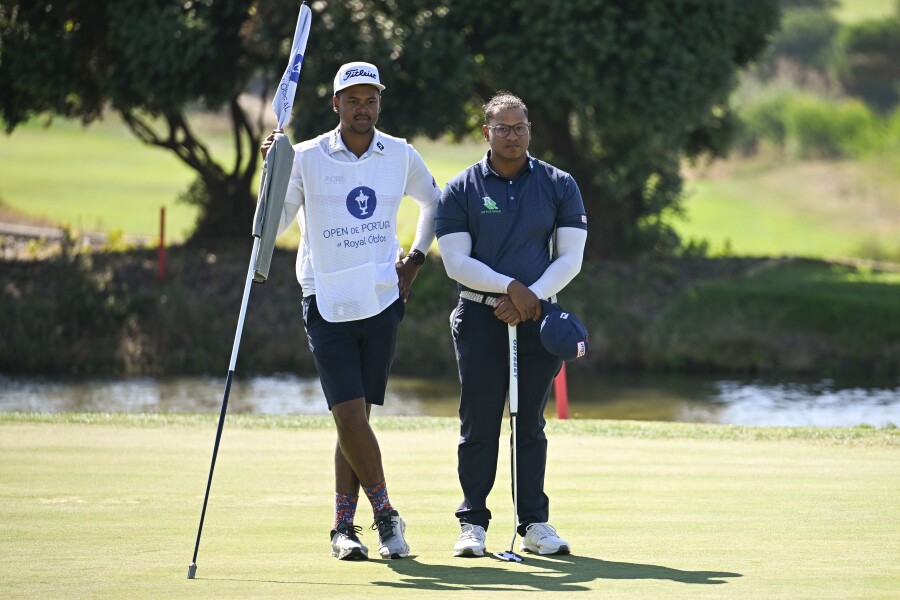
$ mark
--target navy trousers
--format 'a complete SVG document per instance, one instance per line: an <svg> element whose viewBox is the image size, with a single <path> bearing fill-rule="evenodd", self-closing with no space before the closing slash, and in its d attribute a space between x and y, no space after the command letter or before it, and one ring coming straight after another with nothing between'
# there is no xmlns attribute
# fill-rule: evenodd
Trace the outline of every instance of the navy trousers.
<svg viewBox="0 0 900 600"><path fill-rule="evenodd" d="M487 499L494 485L498 462L499 440L509 383L508 326L494 316L492 307L461 298L451 317L451 325L461 385L459 413L461 426L458 448L458 474L464 498L455 514L460 521L488 528L491 513L487 506ZM543 490L547 451L544 412L553 379L561 367L561 359L545 351L539 340L539 322L529 321L517 327L518 351L519 398L517 421L517 470L519 522L520 529L529 524L549 521L549 500Z"/></svg>

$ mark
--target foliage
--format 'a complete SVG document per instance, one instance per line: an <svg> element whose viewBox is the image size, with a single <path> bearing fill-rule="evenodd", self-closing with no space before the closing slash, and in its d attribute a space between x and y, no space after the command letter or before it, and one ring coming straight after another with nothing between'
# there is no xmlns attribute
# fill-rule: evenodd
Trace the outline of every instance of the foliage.
<svg viewBox="0 0 900 600"><path fill-rule="evenodd" d="M721 281L708 282L677 298L655 324L649 335L655 360L676 364L680 367L716 363L744 370L824 371L836 375L864 365L873 372L890 373L899 367L897 351L900 346L900 323L894 320L900 301L897 275L873 276L871 272L854 268L800 262L775 268L761 269L738 285ZM854 354L855 366L843 362L838 356L849 350ZM789 336L779 336L786 326L793 330Z"/></svg>
<svg viewBox="0 0 900 600"><path fill-rule="evenodd" d="M150 0L124 0L101 2L90 0L64 0L5 4L0 7L0 114L8 133L31 116L43 114L78 117L88 124L101 117L108 106L119 113L139 140L170 151L196 172L215 202L215 209L230 216L211 225L233 224L230 228L214 229L201 218L195 236L227 235L237 229L244 234L254 211L250 183L257 169L261 122L253 122L237 102L248 80L277 62L278 53L255 37L265 33L267 27L255 20L250 0L223 0L179 3ZM186 116L186 109L197 106L213 109L228 108L236 157L231 166L222 166L196 136Z"/></svg>
<svg viewBox="0 0 900 600"><path fill-rule="evenodd" d="M560 304L580 316L591 333L591 353L571 366L573 370L626 369L814 373L894 374L899 373L900 275L834 267L826 263L737 258L708 259L686 256L680 259L589 262L561 296ZM142 375L224 374L233 341L246 271L247 248L172 247L168 253L166 281L158 282L153 250L89 254L71 252L54 260L3 263L4 283L0 293L0 373ZM246 373L292 372L313 376L316 370L303 333L294 268L295 252L276 250L268 283L253 286L243 330L239 368ZM401 327L394 373L422 377L450 377L457 373L447 316L455 304L455 286L445 275L439 259L431 256L418 278Z"/></svg>
<svg viewBox="0 0 900 600"><path fill-rule="evenodd" d="M4 370L13 365L16 371L23 372L84 374L108 370L120 371L124 367L117 341L117 332L127 324L129 307L120 301L121 287L117 286L111 271L95 264L92 255L84 251L69 228L63 228L63 238L59 253L44 262L43 277L29 278L26 264L14 264L4 269L6 281L0 303L0 319L4 324L0 344L0 363L6 363Z"/></svg>
<svg viewBox="0 0 900 600"><path fill-rule="evenodd" d="M770 62L777 63L781 60L791 61L803 67L824 73L828 70L839 25L834 16L829 12L820 8L800 8L784 11L779 32L773 38L769 58Z"/></svg>
<svg viewBox="0 0 900 600"><path fill-rule="evenodd" d="M802 95L794 98L786 105L784 114L786 135L793 153L800 158L826 158L859 157L872 147L876 137L876 120L865 104L859 101L828 101L812 95Z"/></svg>
<svg viewBox="0 0 900 600"><path fill-rule="evenodd" d="M790 92L777 91L762 96L755 101L743 107L740 113L741 123L740 139L742 143L742 149L748 153L756 150L760 141L770 142L779 147L784 147L787 138L787 134L784 116L786 108L792 96Z"/></svg>
<svg viewBox="0 0 900 600"><path fill-rule="evenodd" d="M726 105L736 71L758 57L777 21L777 0L748 3L739 0L621 3L587 0L576 3L516 0L499 9L484 0L381 2L371 0L313 2L313 25L296 105L295 138L305 138L333 126L330 82L339 64L363 57L381 66L387 87L382 117L383 129L401 136L464 135L478 127L478 107L495 89L506 88L521 95L529 105L535 127L534 152L576 175L592 214L591 254L610 255L670 245L673 237L657 216L676 208L681 190L680 158L723 153L735 124ZM67 0L0 7L0 114L9 131L33 113L78 116L89 122L99 116L108 100L143 141L171 150L198 172L208 197L195 237L244 233L253 207L248 185L257 165L256 147L263 132L261 113L254 120L237 101L250 82L263 99L280 73L293 31L296 3L287 1L213 0L180 4L143 0L107 1ZM230 110L237 157L231 168L221 167L193 132L184 111L191 104Z"/></svg>
<svg viewBox="0 0 900 600"><path fill-rule="evenodd" d="M839 4L839 0L778 0L783 10L787 11L791 9L830 9L835 7Z"/></svg>
<svg viewBox="0 0 900 600"><path fill-rule="evenodd" d="M841 32L838 43L837 73L841 84L848 93L863 99L866 103L882 112L888 112L895 108L900 100L900 15L887 18L871 20L847 26Z"/></svg>
<svg viewBox="0 0 900 600"><path fill-rule="evenodd" d="M900 117L895 115L887 120L872 112L865 104L858 100L828 97L800 91L780 90L772 88L770 94L762 94L753 102L747 103L741 110L742 125L741 130L742 147L752 152L762 140L784 150L801 159L816 159L857 158L891 148L893 143L892 129Z"/></svg>
<svg viewBox="0 0 900 600"><path fill-rule="evenodd" d="M671 235L657 217L677 208L681 192L680 159L724 152L735 125L727 105L737 70L759 56L778 20L777 2L673 2L658 0L636 3L609 3L601 0L565 3L515 1L507 4L504 11L490 10L484 3L472 0L452 3L447 18L466 40L467 55L476 58L480 98L501 87L520 94L529 106L534 129L533 152L572 173L578 181L592 217L589 256L608 256L668 246Z"/></svg>

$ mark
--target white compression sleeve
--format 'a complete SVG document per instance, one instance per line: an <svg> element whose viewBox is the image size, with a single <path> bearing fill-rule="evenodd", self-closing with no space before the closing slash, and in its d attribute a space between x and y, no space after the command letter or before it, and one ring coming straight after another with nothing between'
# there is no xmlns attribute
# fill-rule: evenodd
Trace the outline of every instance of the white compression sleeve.
<svg viewBox="0 0 900 600"><path fill-rule="evenodd" d="M427 202L423 202L419 200L415 200L419 205L420 210L414 239L410 250L417 249L427 254L434 239L435 235L435 217L438 205L437 201Z"/></svg>
<svg viewBox="0 0 900 600"><path fill-rule="evenodd" d="M537 281L529 287L538 298L548 298L558 293L580 272L587 235L587 230L571 227L561 227L557 229L556 244L556 258Z"/></svg>
<svg viewBox="0 0 900 600"><path fill-rule="evenodd" d="M483 263L470 257L472 244L470 233L465 232L458 232L445 235L438 239L438 245L446 272L450 278L455 280L470 289L499 294L506 293L509 284L514 278L495 272Z"/></svg>
<svg viewBox="0 0 900 600"><path fill-rule="evenodd" d="M407 145L407 155L409 163L409 170L405 192L419 205L419 217L417 223L415 236L410 250L417 249L427 254L434 239L435 233L435 218L439 201L441 197L441 189L437 186L433 177L419 154L411 145Z"/></svg>

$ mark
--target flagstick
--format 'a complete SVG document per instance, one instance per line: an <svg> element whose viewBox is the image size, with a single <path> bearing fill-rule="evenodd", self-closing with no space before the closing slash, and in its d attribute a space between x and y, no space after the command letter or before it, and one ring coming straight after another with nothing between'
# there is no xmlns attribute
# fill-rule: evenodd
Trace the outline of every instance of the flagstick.
<svg viewBox="0 0 900 600"><path fill-rule="evenodd" d="M231 357L219 419L207 484L195 545L192 561L189 566L188 579L194 579L197 568L196 562L211 486L218 451L222 434L224 422L227 410L228 401L242 334L254 272L254 267L259 249L260 237L254 236L254 240L249 267L244 289L240 311Z"/></svg>

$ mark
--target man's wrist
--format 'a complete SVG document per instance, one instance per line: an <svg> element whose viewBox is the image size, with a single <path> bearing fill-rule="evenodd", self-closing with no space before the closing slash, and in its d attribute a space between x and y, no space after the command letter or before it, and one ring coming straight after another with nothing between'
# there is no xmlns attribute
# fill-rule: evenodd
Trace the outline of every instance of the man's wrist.
<svg viewBox="0 0 900 600"><path fill-rule="evenodd" d="M421 251L416 249L412 249L406 256L411 262L417 266L422 266L425 262L426 255Z"/></svg>

